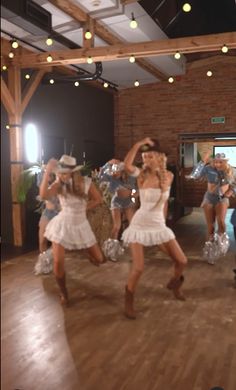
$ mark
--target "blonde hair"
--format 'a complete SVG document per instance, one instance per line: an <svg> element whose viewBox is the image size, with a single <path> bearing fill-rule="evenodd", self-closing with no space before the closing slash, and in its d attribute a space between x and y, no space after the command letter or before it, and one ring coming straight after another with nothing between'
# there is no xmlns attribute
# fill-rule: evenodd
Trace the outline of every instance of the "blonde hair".
<svg viewBox="0 0 236 390"><path fill-rule="evenodd" d="M226 179L230 180L231 181L233 179L234 175L233 167L229 164L228 164L227 160L222 160L224 164L223 165L223 169L224 167L223 172L225 173ZM213 160L211 164L215 169L215 161Z"/></svg>

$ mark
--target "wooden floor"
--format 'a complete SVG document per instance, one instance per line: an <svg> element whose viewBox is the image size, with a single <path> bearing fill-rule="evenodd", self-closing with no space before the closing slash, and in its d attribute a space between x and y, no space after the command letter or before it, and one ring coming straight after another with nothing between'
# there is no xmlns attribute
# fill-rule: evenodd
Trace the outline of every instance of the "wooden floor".
<svg viewBox="0 0 236 390"><path fill-rule="evenodd" d="M146 268L137 291L136 306L138 317L134 322L123 317L123 293L130 263L130 253L126 252L118 263L108 263L97 269L78 253L68 253L66 262L68 285L71 301L70 307L63 310L58 301L58 290L52 275L34 276L33 268L37 258L36 252L2 262L2 390L209 390L216 385L226 390L236 390L236 290L234 284L232 269L236 266L232 227L229 222L227 226L232 242L229 253L214 266L209 265L201 259L201 249L204 239L205 228L201 210L197 210L190 216L184 217L175 227L175 232L189 259L189 263L186 273L185 292L188 298L186 302L176 301L165 287L172 270L170 260L153 248L146 250Z"/></svg>

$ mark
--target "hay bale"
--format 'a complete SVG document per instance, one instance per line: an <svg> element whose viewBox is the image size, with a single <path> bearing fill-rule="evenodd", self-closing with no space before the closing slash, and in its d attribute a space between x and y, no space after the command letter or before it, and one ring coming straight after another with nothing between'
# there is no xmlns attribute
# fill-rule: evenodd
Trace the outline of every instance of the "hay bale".
<svg viewBox="0 0 236 390"><path fill-rule="evenodd" d="M98 242L101 247L103 243L103 242L110 237L111 232L112 228L112 222L111 213L108 207L104 202L102 205L96 207L96 208L89 210L87 216L92 229Z"/></svg>

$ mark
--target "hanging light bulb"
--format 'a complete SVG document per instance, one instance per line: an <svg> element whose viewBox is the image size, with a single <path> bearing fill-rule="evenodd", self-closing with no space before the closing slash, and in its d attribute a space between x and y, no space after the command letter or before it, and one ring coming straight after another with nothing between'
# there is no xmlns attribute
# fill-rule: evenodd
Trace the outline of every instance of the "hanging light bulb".
<svg viewBox="0 0 236 390"><path fill-rule="evenodd" d="M6 126L6 129L10 130L8 129L10 129L10 125L8 123Z"/></svg>
<svg viewBox="0 0 236 390"><path fill-rule="evenodd" d="M50 79L49 82L50 84L54 84L55 80L54 82L54 79Z"/></svg>
<svg viewBox="0 0 236 390"><path fill-rule="evenodd" d="M16 49L20 46L19 45L18 43L15 39L11 41L11 44L12 48Z"/></svg>
<svg viewBox="0 0 236 390"><path fill-rule="evenodd" d="M79 82L77 81L75 81L74 86L78 87L79 86Z"/></svg>
<svg viewBox="0 0 236 390"><path fill-rule="evenodd" d="M135 58L134 55L131 55L129 59L130 64L131 63L134 63L135 62Z"/></svg>
<svg viewBox="0 0 236 390"><path fill-rule="evenodd" d="M228 48L225 44L224 44L221 49L221 50L223 53L227 53L229 49Z"/></svg>
<svg viewBox="0 0 236 390"><path fill-rule="evenodd" d="M49 36L46 40L46 45L49 46L53 45L53 39L50 37Z"/></svg>
<svg viewBox="0 0 236 390"><path fill-rule="evenodd" d="M93 62L93 60L91 56L90 55L87 59L87 63L90 64L94 63Z"/></svg>
<svg viewBox="0 0 236 390"><path fill-rule="evenodd" d="M88 29L85 33L85 39L90 40L92 38L92 34Z"/></svg>
<svg viewBox="0 0 236 390"><path fill-rule="evenodd" d="M2 68L3 71L6 71L7 70L7 66L5 65L3 65Z"/></svg>
<svg viewBox="0 0 236 390"><path fill-rule="evenodd" d="M30 75L28 74L26 74L25 77L25 79L30 79Z"/></svg>
<svg viewBox="0 0 236 390"><path fill-rule="evenodd" d="M184 12L190 12L191 10L191 5L188 3L184 3L182 8Z"/></svg>
<svg viewBox="0 0 236 390"><path fill-rule="evenodd" d="M137 28L138 24L134 16L134 14L132 11L131 15L130 28L134 29Z"/></svg>
<svg viewBox="0 0 236 390"><path fill-rule="evenodd" d="M207 76L210 77L213 75L212 71L210 70L207 71Z"/></svg>
<svg viewBox="0 0 236 390"><path fill-rule="evenodd" d="M177 51L174 55L174 58L178 60L179 59L181 58L181 54Z"/></svg>
<svg viewBox="0 0 236 390"><path fill-rule="evenodd" d="M14 53L13 52L9 52L8 56L10 57L8 58L14 58Z"/></svg>
<svg viewBox="0 0 236 390"><path fill-rule="evenodd" d="M134 86L137 87L140 85L139 81L137 79L134 83Z"/></svg>
<svg viewBox="0 0 236 390"><path fill-rule="evenodd" d="M104 88L108 88L109 84L107 82L103 82L105 83L103 84Z"/></svg>
<svg viewBox="0 0 236 390"><path fill-rule="evenodd" d="M173 77L169 77L168 80L169 83L173 83L174 82L174 78Z"/></svg>
<svg viewBox="0 0 236 390"><path fill-rule="evenodd" d="M48 61L49 63L53 61L53 59L51 55L48 55L47 59L47 63Z"/></svg>

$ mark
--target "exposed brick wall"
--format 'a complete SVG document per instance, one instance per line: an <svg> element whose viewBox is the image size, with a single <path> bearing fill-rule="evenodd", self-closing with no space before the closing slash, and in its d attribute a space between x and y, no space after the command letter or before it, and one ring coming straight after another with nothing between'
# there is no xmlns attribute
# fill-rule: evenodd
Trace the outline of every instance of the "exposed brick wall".
<svg viewBox="0 0 236 390"><path fill-rule="evenodd" d="M167 148L169 155L169 163L175 163L178 159L178 153L177 142L179 133L202 133L206 132L221 133L236 132L236 58L228 56L218 56L202 60L188 65L186 75L172 84L161 82L121 91L115 98L115 145L116 155L122 158L134 142L146 136L157 137L163 146ZM224 116L226 120L224 124L211 124L211 117ZM213 77L207 77L206 73L210 68L213 73Z"/></svg>

